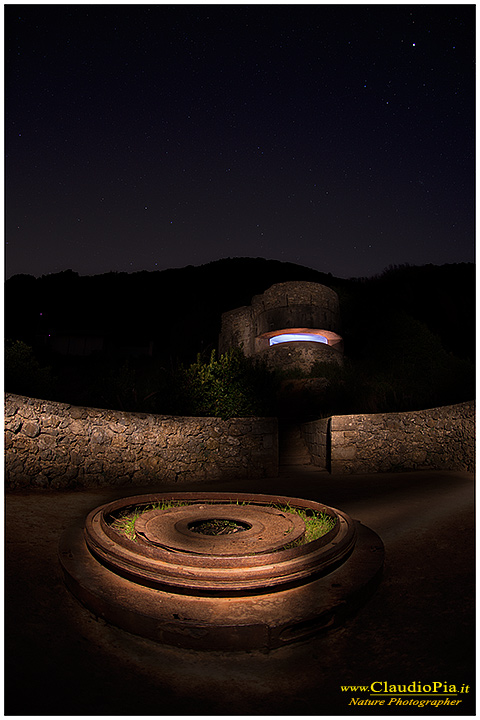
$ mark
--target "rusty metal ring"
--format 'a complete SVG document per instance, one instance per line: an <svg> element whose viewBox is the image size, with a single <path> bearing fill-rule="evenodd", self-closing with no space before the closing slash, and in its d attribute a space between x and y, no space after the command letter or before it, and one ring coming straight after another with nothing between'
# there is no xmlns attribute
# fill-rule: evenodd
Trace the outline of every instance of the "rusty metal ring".
<svg viewBox="0 0 480 720"><path fill-rule="evenodd" d="M214 556L238 556L266 552L273 552L284 547L287 542L295 542L305 535L305 523L299 515L276 508L255 505L240 507L230 504L195 504L163 510L152 510L141 515L135 522L136 535L140 541L171 550L192 553L206 554ZM191 526L214 519L225 520L245 526L240 532L223 535L206 535L194 531Z"/></svg>
<svg viewBox="0 0 480 720"><path fill-rule="evenodd" d="M85 522L66 529L60 541L59 556L66 584L76 597L99 617L130 632L154 641L198 650L270 650L336 627L361 605L374 590L380 577L384 559L384 545L375 533L340 511L311 501L277 496L216 493L175 493L125 498L93 510ZM227 502L249 502L260 511L273 504L324 512L337 519L335 527L323 537L296 547L251 555L229 556L203 554L165 549L147 540L135 543L112 527L112 514L138 506L148 511L153 503L166 501L187 503L193 513L195 504L208 503L213 512Z"/></svg>
<svg viewBox="0 0 480 720"><path fill-rule="evenodd" d="M85 524L85 540L90 552L115 572L150 587L169 588L175 592L192 593L236 594L249 591L264 592L276 587L307 582L314 576L327 572L345 560L354 548L356 532L354 523L346 514L315 502L276 496L252 496L244 494L186 493L178 493L170 495L149 495L126 499L100 507L90 513ZM208 502L214 510L216 503L227 500L234 502L251 502L265 511L265 507L280 504L329 514L337 520L333 529L320 539L292 548L254 554L250 552L234 556L174 550L147 542L133 542L111 529L108 519L113 512L136 505L150 505L167 500L194 503Z"/></svg>

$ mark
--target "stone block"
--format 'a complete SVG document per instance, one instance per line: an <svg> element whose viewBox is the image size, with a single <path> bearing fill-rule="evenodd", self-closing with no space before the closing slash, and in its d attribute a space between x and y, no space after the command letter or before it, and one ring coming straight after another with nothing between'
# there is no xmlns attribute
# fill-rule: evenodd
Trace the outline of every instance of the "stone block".
<svg viewBox="0 0 480 720"><path fill-rule="evenodd" d="M351 440L347 440L345 437L345 432L341 431L335 431L331 436L331 440L332 446L343 446L351 443Z"/></svg>
<svg viewBox="0 0 480 720"><path fill-rule="evenodd" d="M79 420L74 420L67 425L68 429L69 432L75 435L79 435L84 434L86 430L86 426L84 422L82 422ZM63 423L62 421L62 425L63 427Z"/></svg>
<svg viewBox="0 0 480 720"><path fill-rule="evenodd" d="M5 428L13 433L19 432L22 426L22 419L17 415L12 415L10 419L8 417L5 421Z"/></svg>
<svg viewBox="0 0 480 720"><path fill-rule="evenodd" d="M331 432L337 432L352 429L354 421L351 416L345 415L347 416L335 416L331 418Z"/></svg>
<svg viewBox="0 0 480 720"><path fill-rule="evenodd" d="M69 409L69 415L74 419L79 419L84 418L87 416L87 412L85 408L76 406L71 406Z"/></svg>
<svg viewBox="0 0 480 720"><path fill-rule="evenodd" d="M40 450L48 448L54 448L56 445L56 439L54 435L44 433L39 436L38 441L38 446Z"/></svg>
<svg viewBox="0 0 480 720"><path fill-rule="evenodd" d="M27 437L32 438L37 437L40 433L40 426L38 422L29 421L23 424L23 432Z"/></svg>
<svg viewBox="0 0 480 720"><path fill-rule="evenodd" d="M354 446L337 446L332 444L332 450L331 448L332 462L334 457L336 460L351 460L355 459L357 452L357 448Z"/></svg>

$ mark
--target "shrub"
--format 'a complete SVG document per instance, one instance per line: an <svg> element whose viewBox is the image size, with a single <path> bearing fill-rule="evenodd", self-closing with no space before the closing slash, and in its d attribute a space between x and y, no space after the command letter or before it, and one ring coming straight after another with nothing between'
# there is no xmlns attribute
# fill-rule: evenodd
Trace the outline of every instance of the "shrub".
<svg viewBox="0 0 480 720"><path fill-rule="evenodd" d="M180 372L182 414L217 416L222 418L269 415L275 412L276 384L274 376L263 364L245 357L241 350L233 349L217 358L213 350L208 361L204 361L198 355L196 362Z"/></svg>
<svg viewBox="0 0 480 720"><path fill-rule="evenodd" d="M5 348L5 390L12 393L45 399L51 399L55 386L55 380L50 367L41 367L31 347L22 341L18 340L12 341L7 340Z"/></svg>

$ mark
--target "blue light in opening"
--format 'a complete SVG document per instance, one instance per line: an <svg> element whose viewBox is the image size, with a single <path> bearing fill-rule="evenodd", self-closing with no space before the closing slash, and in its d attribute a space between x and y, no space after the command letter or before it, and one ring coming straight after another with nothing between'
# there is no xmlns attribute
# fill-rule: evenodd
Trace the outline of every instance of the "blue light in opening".
<svg viewBox="0 0 480 720"><path fill-rule="evenodd" d="M271 346L277 344L288 342L300 341L317 342L328 344L327 338L321 335L316 334L298 333L287 333L275 336L274 336L269 339L269 345Z"/></svg>

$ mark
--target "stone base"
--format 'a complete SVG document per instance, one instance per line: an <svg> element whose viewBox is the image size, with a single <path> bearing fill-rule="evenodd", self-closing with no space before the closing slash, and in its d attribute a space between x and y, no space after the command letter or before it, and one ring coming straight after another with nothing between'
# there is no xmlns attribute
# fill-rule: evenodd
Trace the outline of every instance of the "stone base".
<svg viewBox="0 0 480 720"><path fill-rule="evenodd" d="M166 591L137 584L109 570L93 557L87 547L82 526L70 528L62 536L60 546L60 559L66 583L73 594L98 617L127 631L160 643L200 650L269 650L296 641L308 639L314 634L327 631L339 625L364 602L374 590L380 578L384 559L384 545L376 533L356 522L357 539L353 551L342 564L322 577L318 577L306 583L272 592L257 592L235 597L197 596Z"/></svg>

